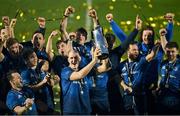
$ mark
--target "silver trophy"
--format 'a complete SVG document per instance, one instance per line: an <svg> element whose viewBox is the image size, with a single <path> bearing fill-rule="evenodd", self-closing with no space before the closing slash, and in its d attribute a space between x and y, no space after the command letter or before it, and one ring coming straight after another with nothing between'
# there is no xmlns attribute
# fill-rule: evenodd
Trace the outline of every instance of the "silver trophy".
<svg viewBox="0 0 180 116"><path fill-rule="evenodd" d="M96 47L100 49L101 53L101 54L98 58L102 60L102 59L106 59L108 57L109 53L106 44L107 46L107 43L104 37L102 32L102 28L100 26L96 28L93 32L94 37L95 39L95 43Z"/></svg>

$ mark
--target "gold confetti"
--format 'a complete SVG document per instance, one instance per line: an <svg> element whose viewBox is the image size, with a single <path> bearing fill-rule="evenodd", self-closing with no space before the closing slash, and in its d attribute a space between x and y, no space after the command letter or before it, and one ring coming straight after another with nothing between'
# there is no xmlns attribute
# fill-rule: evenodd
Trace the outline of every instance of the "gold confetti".
<svg viewBox="0 0 180 116"><path fill-rule="evenodd" d="M106 28L104 28L104 33L107 33L108 31L108 29Z"/></svg>
<svg viewBox="0 0 180 116"><path fill-rule="evenodd" d="M20 14L20 17L23 17L24 13L22 11Z"/></svg>
<svg viewBox="0 0 180 116"><path fill-rule="evenodd" d="M151 8L153 7L152 4L147 5Z"/></svg>
<svg viewBox="0 0 180 116"><path fill-rule="evenodd" d="M77 17L76 15L76 19L79 20L81 20L79 19L81 18L79 14Z"/></svg>
<svg viewBox="0 0 180 116"><path fill-rule="evenodd" d="M22 37L23 41L26 37L24 34Z"/></svg>
<svg viewBox="0 0 180 116"><path fill-rule="evenodd" d="M132 6L135 8L137 8L137 5L135 4Z"/></svg>
<svg viewBox="0 0 180 116"><path fill-rule="evenodd" d="M156 24L154 23L151 24L152 27L156 27Z"/></svg>
<svg viewBox="0 0 180 116"><path fill-rule="evenodd" d="M112 10L115 8L111 5L110 7L109 5L109 9Z"/></svg>
<svg viewBox="0 0 180 116"><path fill-rule="evenodd" d="M126 24L129 25L131 24L131 21L126 21Z"/></svg>
<svg viewBox="0 0 180 116"><path fill-rule="evenodd" d="M153 21L153 17L149 17L149 20L152 21Z"/></svg>

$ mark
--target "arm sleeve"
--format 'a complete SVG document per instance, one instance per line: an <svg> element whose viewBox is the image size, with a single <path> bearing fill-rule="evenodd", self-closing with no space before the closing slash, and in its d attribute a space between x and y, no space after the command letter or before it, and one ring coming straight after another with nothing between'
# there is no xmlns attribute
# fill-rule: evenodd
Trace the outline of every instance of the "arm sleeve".
<svg viewBox="0 0 180 116"><path fill-rule="evenodd" d="M73 72L72 69L71 69L68 67L67 67L63 69L61 73L61 81L62 91L62 95L65 96L70 89L71 85L70 77Z"/></svg>
<svg viewBox="0 0 180 116"><path fill-rule="evenodd" d="M117 24L117 23L112 20L110 23L111 26L114 33L118 38L122 43L127 37L126 35L122 30Z"/></svg>
<svg viewBox="0 0 180 116"><path fill-rule="evenodd" d="M128 47L131 42L134 41L138 33L138 30L136 29L134 29L131 33L127 38L128 39L124 39L126 40L122 42L121 45L120 45L114 49L115 53L116 53L120 56L122 56L124 54Z"/></svg>
<svg viewBox="0 0 180 116"><path fill-rule="evenodd" d="M6 104L8 108L12 111L13 111L15 107L19 105L17 101L18 98L15 97L14 94L11 93L7 95L7 97Z"/></svg>
<svg viewBox="0 0 180 116"><path fill-rule="evenodd" d="M68 67L67 67L63 69L61 73L61 78L66 80L70 80L70 77L73 72L72 69L71 69Z"/></svg>
<svg viewBox="0 0 180 116"><path fill-rule="evenodd" d="M40 27L35 31L40 31L38 32L42 33L43 36L45 36L45 34L46 28L42 28Z"/></svg>
<svg viewBox="0 0 180 116"><path fill-rule="evenodd" d="M21 74L23 85L26 86L30 85L30 79L29 81L30 76L29 78L29 73L27 71L23 71Z"/></svg>
<svg viewBox="0 0 180 116"><path fill-rule="evenodd" d="M136 76L138 76L133 83L133 88L132 86L133 90L138 91L139 91L139 89L142 85L143 87L143 81L142 83L143 79L143 74L146 70L148 66L147 67L148 63L148 62L145 57L142 57L139 62L137 67L137 71L140 73Z"/></svg>
<svg viewBox="0 0 180 116"><path fill-rule="evenodd" d="M166 38L168 42L172 40L173 32L173 26L174 28L172 21L170 24L169 22L166 28L167 31Z"/></svg>
<svg viewBox="0 0 180 116"><path fill-rule="evenodd" d="M138 33L138 30L136 29L134 29L127 38L126 40L121 43L121 47L125 52L128 47L130 43L130 42L134 41Z"/></svg>

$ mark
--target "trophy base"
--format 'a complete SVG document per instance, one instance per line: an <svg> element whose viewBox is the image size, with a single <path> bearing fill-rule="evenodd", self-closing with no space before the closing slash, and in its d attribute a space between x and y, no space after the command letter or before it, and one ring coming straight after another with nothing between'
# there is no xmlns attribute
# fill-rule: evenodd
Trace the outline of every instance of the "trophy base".
<svg viewBox="0 0 180 116"><path fill-rule="evenodd" d="M98 56L98 59L102 60L108 58L109 55L106 53L101 54L103 55Z"/></svg>

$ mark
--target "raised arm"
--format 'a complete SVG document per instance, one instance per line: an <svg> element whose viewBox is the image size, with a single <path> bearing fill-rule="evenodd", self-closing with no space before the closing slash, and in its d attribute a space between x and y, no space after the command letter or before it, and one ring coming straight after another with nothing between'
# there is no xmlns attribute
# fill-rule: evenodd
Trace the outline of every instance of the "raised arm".
<svg viewBox="0 0 180 116"><path fill-rule="evenodd" d="M109 71L111 68L111 63L108 57L107 59L105 59L100 61L102 64L96 68L96 73L98 74Z"/></svg>
<svg viewBox="0 0 180 116"><path fill-rule="evenodd" d="M1 36L0 34L0 62L2 62L4 58L4 54L2 52L5 41Z"/></svg>
<svg viewBox="0 0 180 116"><path fill-rule="evenodd" d="M43 36L45 36L46 26L45 28L46 24L46 19L43 17L38 17L37 24L38 22L39 28L36 30L43 34Z"/></svg>
<svg viewBox="0 0 180 116"><path fill-rule="evenodd" d="M136 24L134 29L131 33L127 38L126 40L121 43L121 46L124 51L126 51L130 43L135 40L136 36L137 36L138 32L142 27L142 21L138 15L136 17Z"/></svg>
<svg viewBox="0 0 180 116"><path fill-rule="evenodd" d="M57 35L58 35L59 32L56 30L54 32L53 30L49 37L47 43L46 48L46 52L48 55L50 61L52 61L54 57L54 53L52 51L52 39Z"/></svg>
<svg viewBox="0 0 180 116"><path fill-rule="evenodd" d="M11 19L11 21L9 27L10 38L15 38L14 31L14 30L16 23L17 19Z"/></svg>
<svg viewBox="0 0 180 116"><path fill-rule="evenodd" d="M34 100L29 98L26 99L24 104L26 105L22 106L17 106L14 108L14 112L15 112L19 115L20 115L27 111L28 109L29 111L29 109L32 105L34 102Z"/></svg>
<svg viewBox="0 0 180 116"><path fill-rule="evenodd" d="M173 24L174 20L174 16L176 16L172 13L165 13L167 14L163 17L168 21L168 23L166 27L167 33L166 32L166 37L167 41L171 41L173 34L173 29L174 25Z"/></svg>
<svg viewBox="0 0 180 116"><path fill-rule="evenodd" d="M67 27L68 18L73 12L74 14L75 10L72 6L68 6L65 10L63 17L60 23L60 31L62 35L61 37L64 41L70 38L69 37L67 30L66 31Z"/></svg>
<svg viewBox="0 0 180 116"><path fill-rule="evenodd" d="M97 13L95 9L91 9L90 8L89 13L88 15L92 18L94 26L94 29L100 25L98 18Z"/></svg>
<svg viewBox="0 0 180 116"><path fill-rule="evenodd" d="M10 20L8 16L3 16L2 18L3 28L1 30L1 38L5 40L4 45L5 49L6 47L6 42L10 37L11 36L10 29Z"/></svg>
<svg viewBox="0 0 180 116"><path fill-rule="evenodd" d="M96 63L98 59L99 53L100 55L100 51L97 47L93 52L92 61L86 66L80 70L79 71L75 71L71 74L70 79L71 80L78 80L84 78L91 70Z"/></svg>
<svg viewBox="0 0 180 116"><path fill-rule="evenodd" d="M145 58L149 63L154 57L155 57L158 52L160 46L161 46L159 42L156 44L155 45L151 51Z"/></svg>
<svg viewBox="0 0 180 116"><path fill-rule="evenodd" d="M106 15L106 20L109 22L114 33L119 39L122 43L127 37L125 33L123 31L117 24L113 19L113 15L110 13Z"/></svg>
<svg viewBox="0 0 180 116"><path fill-rule="evenodd" d="M167 30L165 29L160 29L159 31L161 44L162 47L164 52L166 52L165 47L168 42L165 35L167 34Z"/></svg>
<svg viewBox="0 0 180 116"><path fill-rule="evenodd" d="M35 91L37 91L41 88L48 82L48 78L49 78L47 74L46 77L40 82L34 85L29 85L27 86L31 88Z"/></svg>

